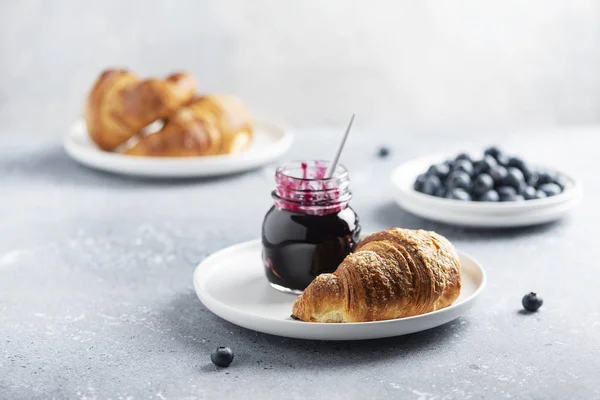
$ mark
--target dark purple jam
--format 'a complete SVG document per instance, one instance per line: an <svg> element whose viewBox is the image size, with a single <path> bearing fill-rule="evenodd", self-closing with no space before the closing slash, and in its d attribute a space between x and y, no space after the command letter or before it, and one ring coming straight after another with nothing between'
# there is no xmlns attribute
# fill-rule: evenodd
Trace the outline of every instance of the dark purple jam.
<svg viewBox="0 0 600 400"><path fill-rule="evenodd" d="M348 173L340 165L331 179L324 179L324 172L327 166L325 162L312 161L288 164L278 168L276 175L277 188L273 193L275 204L268 212L265 217L262 230L263 258L267 278L272 285L279 290L299 292L305 289L316 276L322 273L333 272L341 262L354 248L359 239L360 227L357 215L348 205L350 198Z"/></svg>

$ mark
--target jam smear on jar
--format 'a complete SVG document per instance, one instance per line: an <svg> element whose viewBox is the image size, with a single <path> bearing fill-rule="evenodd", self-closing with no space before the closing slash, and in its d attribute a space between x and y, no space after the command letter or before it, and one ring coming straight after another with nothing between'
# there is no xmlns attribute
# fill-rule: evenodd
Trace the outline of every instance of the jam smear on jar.
<svg viewBox="0 0 600 400"><path fill-rule="evenodd" d="M323 161L307 161L286 164L278 168L276 174L276 188L272 193L275 203L265 216L262 229L263 260L267 277L272 286L279 290L298 293L305 289L316 276L322 273L333 272L341 262L354 248L359 239L360 231L358 216L348 204L351 198L348 174L345 168L339 164L331 178L326 179L325 174L328 164Z"/></svg>

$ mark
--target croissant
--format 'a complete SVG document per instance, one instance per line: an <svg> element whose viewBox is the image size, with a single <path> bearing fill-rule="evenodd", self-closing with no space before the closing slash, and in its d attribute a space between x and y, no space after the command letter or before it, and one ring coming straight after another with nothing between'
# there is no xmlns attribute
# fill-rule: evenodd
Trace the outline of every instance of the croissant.
<svg viewBox="0 0 600 400"><path fill-rule="evenodd" d="M109 151L114 150L139 132L145 127L154 121L169 117L180 107L192 99L196 88L196 81L192 76L185 73L178 73L171 75L166 80L156 79L142 80L134 74L125 70L108 70L103 72L93 86L87 98L84 111L84 117L90 137L101 149Z"/></svg>
<svg viewBox="0 0 600 400"><path fill-rule="evenodd" d="M160 131L141 138L137 144L124 153L139 156L167 156L171 157L217 155L237 153L246 149L251 142L253 134L253 118L246 106L237 98L230 95L215 94L199 97L186 106L181 108L168 120Z"/></svg>
<svg viewBox="0 0 600 400"><path fill-rule="evenodd" d="M435 232L394 228L370 235L360 242L354 253L347 256L333 274L320 274L296 300L293 306L293 316L301 320L311 322L357 322L386 320L411 316L429 312L449 306L459 295L461 286L460 263L455 249L447 239Z"/></svg>

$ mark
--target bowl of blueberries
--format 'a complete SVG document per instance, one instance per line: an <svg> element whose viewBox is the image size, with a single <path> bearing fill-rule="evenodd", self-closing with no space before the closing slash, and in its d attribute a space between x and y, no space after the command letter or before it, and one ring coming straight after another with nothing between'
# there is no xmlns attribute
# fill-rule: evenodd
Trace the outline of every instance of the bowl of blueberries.
<svg viewBox="0 0 600 400"><path fill-rule="evenodd" d="M482 153L461 153L453 157L431 156L410 161L396 168L391 176L396 192L396 199L401 207L412 213L429 219L452 224L476 226L497 227L525 226L553 221L561 217L579 203L583 194L581 183L565 173L533 164L520 157L507 154L495 146L486 148Z"/></svg>

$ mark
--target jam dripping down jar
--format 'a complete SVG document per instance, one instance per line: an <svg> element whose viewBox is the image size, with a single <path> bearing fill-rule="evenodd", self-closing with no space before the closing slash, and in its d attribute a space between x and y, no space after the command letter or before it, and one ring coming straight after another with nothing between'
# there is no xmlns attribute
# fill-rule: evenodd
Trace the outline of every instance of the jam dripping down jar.
<svg viewBox="0 0 600 400"><path fill-rule="evenodd" d="M276 187L272 194L274 204L265 216L262 227L263 261L267 278L272 287L284 292L301 293L318 274L334 272L343 259L352 252L359 239L360 229L358 216L349 205L352 196L349 187L350 183L348 172L344 166L338 165L331 178L325 178L328 161L299 161L285 164L277 168L275 176Z"/></svg>

